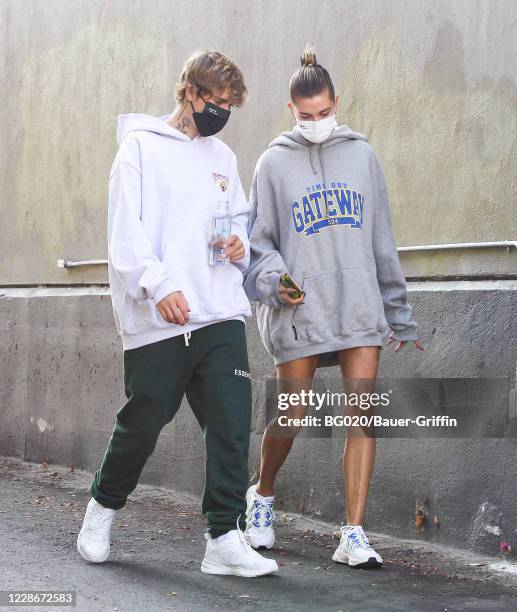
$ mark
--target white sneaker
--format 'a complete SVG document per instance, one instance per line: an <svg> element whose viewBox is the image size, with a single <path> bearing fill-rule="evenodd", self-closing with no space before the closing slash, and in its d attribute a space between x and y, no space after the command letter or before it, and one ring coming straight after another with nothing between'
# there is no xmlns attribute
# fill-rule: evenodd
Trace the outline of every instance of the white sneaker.
<svg viewBox="0 0 517 612"><path fill-rule="evenodd" d="M247 507L247 515L246 520L247 524L245 532L246 536L252 547L258 549L263 548L270 549L274 545L275 539L273 524L275 517L273 510L274 497L264 497L256 492L257 483L249 487L246 495Z"/></svg>
<svg viewBox="0 0 517 612"><path fill-rule="evenodd" d="M337 562L342 563L346 563L350 566L358 568L373 568L382 566L383 562L382 558L373 548L370 543L361 526L343 526L340 528L341 532L341 539L337 549L334 553L332 559Z"/></svg>
<svg viewBox="0 0 517 612"><path fill-rule="evenodd" d="M209 534L205 534L207 545L205 554L201 567L202 573L212 574L233 575L245 577L257 577L278 571L278 566L275 560L265 558L253 549L240 529L237 521L237 529L232 530L214 540Z"/></svg>
<svg viewBox="0 0 517 612"><path fill-rule="evenodd" d="M106 561L110 553L110 529L116 510L104 507L92 497L88 503L82 526L77 539L77 549L79 553L85 560L97 563Z"/></svg>

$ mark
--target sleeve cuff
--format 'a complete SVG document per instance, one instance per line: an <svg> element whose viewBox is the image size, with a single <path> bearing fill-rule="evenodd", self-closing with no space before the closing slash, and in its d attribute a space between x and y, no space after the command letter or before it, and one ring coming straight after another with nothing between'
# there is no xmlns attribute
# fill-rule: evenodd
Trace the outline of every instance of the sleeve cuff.
<svg viewBox="0 0 517 612"><path fill-rule="evenodd" d="M257 280L257 294L261 302L274 308L279 308L283 306L279 291L280 285L280 277L282 275L278 272L271 272L261 279L260 276Z"/></svg>
<svg viewBox="0 0 517 612"><path fill-rule="evenodd" d="M155 305L156 305L165 297L170 294L179 290L173 284L169 279L166 279L158 286L152 298Z"/></svg>
<svg viewBox="0 0 517 612"><path fill-rule="evenodd" d="M418 336L417 330L412 328L411 329L403 330L398 331L394 330L390 327L391 331L391 335L395 340L402 341L414 341L419 339Z"/></svg>

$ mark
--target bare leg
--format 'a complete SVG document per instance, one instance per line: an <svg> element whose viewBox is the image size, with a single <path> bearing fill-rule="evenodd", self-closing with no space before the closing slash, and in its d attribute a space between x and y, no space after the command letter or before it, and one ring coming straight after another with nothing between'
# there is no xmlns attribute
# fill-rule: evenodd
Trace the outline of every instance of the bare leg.
<svg viewBox="0 0 517 612"><path fill-rule="evenodd" d="M346 522L351 525L361 525L364 518L369 487L375 459L376 443L372 433L357 427L351 427L348 431L344 449L343 462L346 491ZM340 351L339 358L342 375L345 379L354 379L345 382L345 390L348 394L352 392L361 393L373 392L379 364L380 347L357 347ZM371 415L371 409L357 411L361 414Z"/></svg>
<svg viewBox="0 0 517 612"><path fill-rule="evenodd" d="M274 493L274 481L279 470L290 452L297 431L293 428L289 429L289 437L285 437L286 433L286 427L278 425L278 415L267 426L262 441L260 479L256 490L259 495L271 497ZM302 390L309 390L315 373L318 356L309 357L295 360L277 366L278 393L298 393ZM281 412L291 418L302 418L306 413L306 408L302 406L290 406L287 410Z"/></svg>

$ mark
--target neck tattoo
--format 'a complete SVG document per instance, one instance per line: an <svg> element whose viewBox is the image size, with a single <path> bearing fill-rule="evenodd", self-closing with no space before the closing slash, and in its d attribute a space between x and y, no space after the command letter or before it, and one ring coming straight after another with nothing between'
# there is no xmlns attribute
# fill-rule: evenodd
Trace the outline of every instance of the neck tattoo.
<svg viewBox="0 0 517 612"><path fill-rule="evenodd" d="M187 117L181 117L181 115L176 124L176 128L183 133L186 134L188 129L191 125L191 120Z"/></svg>

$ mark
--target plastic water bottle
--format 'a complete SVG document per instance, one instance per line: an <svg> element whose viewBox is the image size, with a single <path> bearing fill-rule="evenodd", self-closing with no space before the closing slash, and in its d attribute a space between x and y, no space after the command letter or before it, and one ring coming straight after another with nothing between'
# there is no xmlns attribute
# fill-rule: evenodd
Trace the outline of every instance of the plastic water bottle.
<svg viewBox="0 0 517 612"><path fill-rule="evenodd" d="M231 234L231 217L228 200L219 200L216 205L216 210L212 220L209 263L212 265L223 265L229 263L229 258L225 256L224 251L223 244Z"/></svg>

